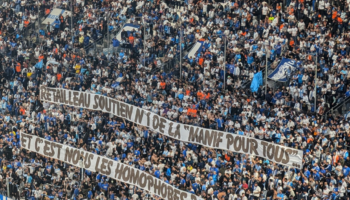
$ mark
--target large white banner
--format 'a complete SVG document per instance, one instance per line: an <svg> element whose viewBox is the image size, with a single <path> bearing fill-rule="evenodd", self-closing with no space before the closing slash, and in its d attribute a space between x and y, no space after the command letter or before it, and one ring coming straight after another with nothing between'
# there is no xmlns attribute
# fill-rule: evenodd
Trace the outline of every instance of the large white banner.
<svg viewBox="0 0 350 200"><path fill-rule="evenodd" d="M117 116L135 123L147 127L152 130L167 136L184 142L188 142L197 144L212 148L227 150L240 153L253 155L265 158L277 163L301 169L302 167L303 150L295 149L253 138L220 131L173 122L154 113L149 111L106 96L71 90L60 88L52 88L44 86L40 86L40 100L53 103L79 107L92 110L96 110L113 114Z"/></svg>
<svg viewBox="0 0 350 200"><path fill-rule="evenodd" d="M178 189L155 177L150 174L117 161L83 150L71 147L70 146L54 142L29 134L21 133L21 147L27 150L38 153L45 156L62 161L74 166L86 169L90 171L99 173L113 179L140 187L141 188L164 199L185 200L201 200L202 198L190 193Z"/></svg>

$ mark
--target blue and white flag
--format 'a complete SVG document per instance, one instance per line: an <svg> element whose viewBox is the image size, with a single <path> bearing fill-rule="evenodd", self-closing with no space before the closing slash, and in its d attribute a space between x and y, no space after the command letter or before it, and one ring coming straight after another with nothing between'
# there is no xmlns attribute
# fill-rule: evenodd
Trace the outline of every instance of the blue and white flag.
<svg viewBox="0 0 350 200"><path fill-rule="evenodd" d="M258 73L254 74L254 75L250 88L252 92L257 92L259 87L263 84L263 80L262 73L260 70Z"/></svg>
<svg viewBox="0 0 350 200"><path fill-rule="evenodd" d="M201 47L205 44L203 43L205 42L199 41L197 42L196 42L188 53L185 57L186 58L191 58L189 57L196 58L199 50L203 48Z"/></svg>
<svg viewBox="0 0 350 200"><path fill-rule="evenodd" d="M12 199L7 197L0 194L0 200L12 200Z"/></svg>
<svg viewBox="0 0 350 200"><path fill-rule="evenodd" d="M118 32L115 39L117 40L117 46L119 46L121 41L122 41L122 39L121 34L124 29L128 34L132 31L134 31L132 30L139 31L137 30L141 27L139 25L129 24L125 24L122 29Z"/></svg>
<svg viewBox="0 0 350 200"><path fill-rule="evenodd" d="M291 59L283 58L277 67L268 77L270 79L275 80L273 81L286 82L288 79L288 73L290 76L290 73L296 69L296 61Z"/></svg>

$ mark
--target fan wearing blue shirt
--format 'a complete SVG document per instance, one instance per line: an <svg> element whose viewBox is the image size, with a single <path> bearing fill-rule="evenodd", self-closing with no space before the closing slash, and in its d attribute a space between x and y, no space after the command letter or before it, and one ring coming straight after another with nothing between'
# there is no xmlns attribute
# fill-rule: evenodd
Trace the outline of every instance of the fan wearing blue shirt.
<svg viewBox="0 0 350 200"><path fill-rule="evenodd" d="M314 170L313 174L314 180L319 181L321 177L319 171Z"/></svg>
<svg viewBox="0 0 350 200"><path fill-rule="evenodd" d="M306 167L306 171L305 169L304 175L308 178L310 177L310 172Z"/></svg>
<svg viewBox="0 0 350 200"><path fill-rule="evenodd" d="M280 190L278 194L277 193L277 198L280 198L280 200L284 200L284 195L281 190Z"/></svg>
<svg viewBox="0 0 350 200"><path fill-rule="evenodd" d="M280 142L281 135L279 131L278 129L278 131L275 135L275 142L278 143Z"/></svg>
<svg viewBox="0 0 350 200"><path fill-rule="evenodd" d="M29 176L27 176L27 183L30 184L32 183L32 177L29 173Z"/></svg>
<svg viewBox="0 0 350 200"><path fill-rule="evenodd" d="M92 199L93 194L91 190L89 190L88 193L88 199Z"/></svg>
<svg viewBox="0 0 350 200"><path fill-rule="evenodd" d="M48 163L46 167L46 169L52 169L52 167L51 163Z"/></svg>
<svg viewBox="0 0 350 200"><path fill-rule="evenodd" d="M344 165L343 172L344 177L347 177L350 172L350 168L346 165Z"/></svg>
<svg viewBox="0 0 350 200"><path fill-rule="evenodd" d="M58 31L58 30L60 27L60 21L57 17L54 22L54 26L56 31Z"/></svg>
<svg viewBox="0 0 350 200"><path fill-rule="evenodd" d="M123 58L125 54L124 53L122 49L121 52L119 54L119 59L122 59Z"/></svg>
<svg viewBox="0 0 350 200"><path fill-rule="evenodd" d="M277 55L280 55L281 53L281 45L279 41L277 45L275 45L275 50L277 51L275 51Z"/></svg>
<svg viewBox="0 0 350 200"><path fill-rule="evenodd" d="M303 75L301 72L302 71L299 71L298 78L298 82L299 86L302 84L303 80L302 81Z"/></svg>
<svg viewBox="0 0 350 200"><path fill-rule="evenodd" d="M160 178L160 172L158 168L156 168L156 170L154 174L157 178Z"/></svg>
<svg viewBox="0 0 350 200"><path fill-rule="evenodd" d="M140 151L139 150L141 149L137 148L134 152L134 153L136 156L140 156Z"/></svg>
<svg viewBox="0 0 350 200"><path fill-rule="evenodd" d="M108 190L109 185L106 181L106 179L102 185L101 183L101 188L106 191Z"/></svg>
<svg viewBox="0 0 350 200"><path fill-rule="evenodd" d="M79 189L76 185L75 187L74 194L74 199L77 199L79 194Z"/></svg>
<svg viewBox="0 0 350 200"><path fill-rule="evenodd" d="M186 181L182 176L180 180L180 185L184 185L186 182Z"/></svg>
<svg viewBox="0 0 350 200"><path fill-rule="evenodd" d="M235 66L232 60L231 63L232 64L227 64L227 68L230 72L230 74L233 74L235 69Z"/></svg>
<svg viewBox="0 0 350 200"><path fill-rule="evenodd" d="M194 182L193 184L192 182L192 187L195 192L197 192L198 188L199 190L200 185L196 182Z"/></svg>
<svg viewBox="0 0 350 200"><path fill-rule="evenodd" d="M254 61L254 57L251 55L253 54L249 54L248 59L247 57L247 61L248 65L251 65Z"/></svg>
<svg viewBox="0 0 350 200"><path fill-rule="evenodd" d="M233 170L234 173L238 172L236 173L240 174L241 172L241 170L237 164Z"/></svg>
<svg viewBox="0 0 350 200"><path fill-rule="evenodd" d="M130 140L128 140L127 145L128 148L130 148L135 144Z"/></svg>

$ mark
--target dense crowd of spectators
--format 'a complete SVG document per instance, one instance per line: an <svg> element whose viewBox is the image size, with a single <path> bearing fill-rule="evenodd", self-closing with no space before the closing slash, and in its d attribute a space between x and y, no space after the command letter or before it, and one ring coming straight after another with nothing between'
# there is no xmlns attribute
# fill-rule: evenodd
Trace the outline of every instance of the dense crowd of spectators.
<svg viewBox="0 0 350 200"><path fill-rule="evenodd" d="M0 91L0 193L6 194L6 180L9 184L10 197L32 199L159 199L158 197L134 186L30 152L20 149L19 135L24 132L34 134L49 140L67 144L111 158L147 172L182 190L196 194L207 200L288 199L308 200L327 199L331 200L350 199L350 161L348 150L350 143L350 127L348 118L341 116L322 117L326 111L350 96L349 49L349 1L305 0L271 0L267 2L242 0L221 2L188 0L184 1L152 1L136 0L119 1L75 0L72 23L69 17L59 16L54 23L37 27L38 9L42 20L47 17L53 8L70 9L70 1L39 1L39 10L36 1L12 1L3 3L0 15L1 86ZM151 111L174 121L248 136L303 150L303 168L299 169L283 166L261 158L228 151L211 149L198 145L177 141L109 114L38 101L39 85L71 89L105 95ZM288 71L288 81L281 87L267 89L266 95L263 88L254 93L244 88L242 84L252 79L255 73L264 69L266 59L269 68L274 69L282 57L295 59L298 64L295 70ZM105 36L110 30L112 52L89 54L90 44ZM178 62L181 47L184 53L199 40L204 44L193 57L183 57L181 68ZM122 41L116 42L116 31L126 23L141 24L141 28L131 31L120 29ZM169 71L162 70L164 61L175 63ZM77 49L85 50L86 54L75 54ZM313 104L316 95L317 99L316 110ZM315 75L316 65L318 78L316 83Z"/></svg>

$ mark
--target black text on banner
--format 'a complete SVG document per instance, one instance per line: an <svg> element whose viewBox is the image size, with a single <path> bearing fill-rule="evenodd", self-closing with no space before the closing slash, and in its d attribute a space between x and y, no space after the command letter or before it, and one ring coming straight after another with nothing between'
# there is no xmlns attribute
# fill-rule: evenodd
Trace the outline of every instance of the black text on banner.
<svg viewBox="0 0 350 200"><path fill-rule="evenodd" d="M110 113L140 125L145 126L164 135L184 142L188 142L202 145L207 147L226 150L263 157L277 163L301 169L302 167L302 163L303 151L296 149L287 147L266 141L253 138L220 131L182 124L171 121L154 113L149 111L106 96L71 90L41 86L40 89L40 100L58 104L61 104Z"/></svg>

